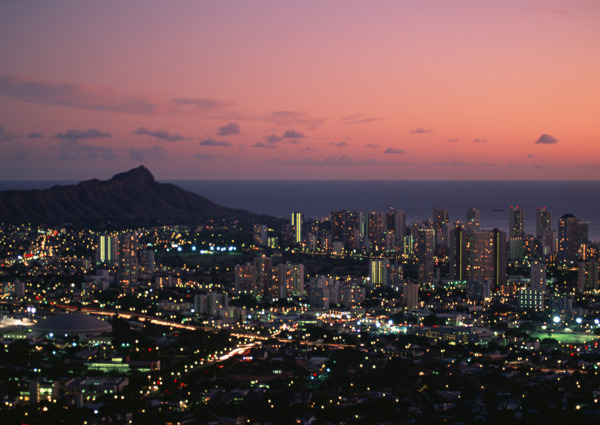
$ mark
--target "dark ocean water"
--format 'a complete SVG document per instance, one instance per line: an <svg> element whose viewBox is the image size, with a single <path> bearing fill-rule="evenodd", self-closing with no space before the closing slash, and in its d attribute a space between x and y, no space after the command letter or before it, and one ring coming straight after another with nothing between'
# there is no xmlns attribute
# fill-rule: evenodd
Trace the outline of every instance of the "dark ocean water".
<svg viewBox="0 0 600 425"><path fill-rule="evenodd" d="M316 218L328 216L331 211L346 209L351 211L372 212L385 212L392 208L405 210L408 222L432 217L432 208L445 208L449 210L451 221L465 220L467 208L480 208L482 228L508 229L508 211L511 205L518 206L525 211L525 229L527 233L535 233L535 212L538 206L546 206L552 213L553 227L557 228L558 219L565 213L571 213L589 224L589 234L591 240L600 240L600 182L593 181L343 181L289 181L173 180L168 182L204 196L212 201L225 206L287 218L291 212L298 211L309 217ZM67 181L0 181L0 190L21 189L45 189L57 184L72 184L76 182Z"/></svg>

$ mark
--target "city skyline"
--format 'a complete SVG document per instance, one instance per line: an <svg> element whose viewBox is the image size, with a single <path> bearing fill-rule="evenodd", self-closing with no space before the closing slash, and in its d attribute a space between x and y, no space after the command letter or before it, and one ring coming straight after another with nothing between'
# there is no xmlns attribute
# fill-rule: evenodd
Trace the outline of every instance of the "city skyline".
<svg viewBox="0 0 600 425"><path fill-rule="evenodd" d="M592 1L535 1L481 2L467 1L373 2L349 1L285 3L275 1L199 3L145 2L143 6L130 2L0 2L0 109L0 180L108 178L116 172L145 163L160 179L373 179L598 180L600 173L597 157L600 57L598 50L600 5Z"/></svg>

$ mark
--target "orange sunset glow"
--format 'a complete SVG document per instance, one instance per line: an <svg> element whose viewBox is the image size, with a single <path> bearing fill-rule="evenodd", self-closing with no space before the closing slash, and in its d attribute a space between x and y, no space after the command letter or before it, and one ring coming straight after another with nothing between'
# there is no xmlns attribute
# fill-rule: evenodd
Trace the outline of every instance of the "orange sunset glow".
<svg viewBox="0 0 600 425"><path fill-rule="evenodd" d="M600 2L547 0L341 1L143 1L60 1L46 2L0 1L0 180L106 178L119 171L144 164L160 179L467 179L592 180L600 178Z"/></svg>

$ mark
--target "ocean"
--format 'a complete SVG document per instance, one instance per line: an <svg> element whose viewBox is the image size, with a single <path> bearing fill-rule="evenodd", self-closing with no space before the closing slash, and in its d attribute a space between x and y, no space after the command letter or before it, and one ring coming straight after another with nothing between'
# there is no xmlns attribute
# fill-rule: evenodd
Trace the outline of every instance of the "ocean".
<svg viewBox="0 0 600 425"><path fill-rule="evenodd" d="M192 192L199 194L220 205L281 217L289 217L291 212L303 212L307 217L316 218L327 217L331 211L344 210L366 212L382 212L398 209L406 212L408 222L432 217L433 208L445 208L449 210L451 221L465 220L467 208L478 208L481 212L481 228L486 229L499 228L507 231L510 206L518 206L525 213L525 232L535 234L536 207L547 207L552 213L553 228L558 229L558 220L564 213L572 213L582 221L589 223L589 236L591 240L600 241L600 182L596 181L371 181L259 180L171 180L162 182L172 183ZM73 181L0 181L0 190L21 189L45 189L57 184L73 184Z"/></svg>

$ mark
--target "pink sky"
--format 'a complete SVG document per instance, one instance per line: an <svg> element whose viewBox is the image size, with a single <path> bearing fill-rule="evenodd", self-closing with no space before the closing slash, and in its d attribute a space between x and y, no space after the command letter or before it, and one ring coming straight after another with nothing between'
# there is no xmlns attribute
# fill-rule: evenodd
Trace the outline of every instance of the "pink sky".
<svg viewBox="0 0 600 425"><path fill-rule="evenodd" d="M596 179L600 174L600 7L599 1L517 0L359 1L61 1L47 2L0 2L0 180L106 178L144 163L158 179Z"/></svg>

